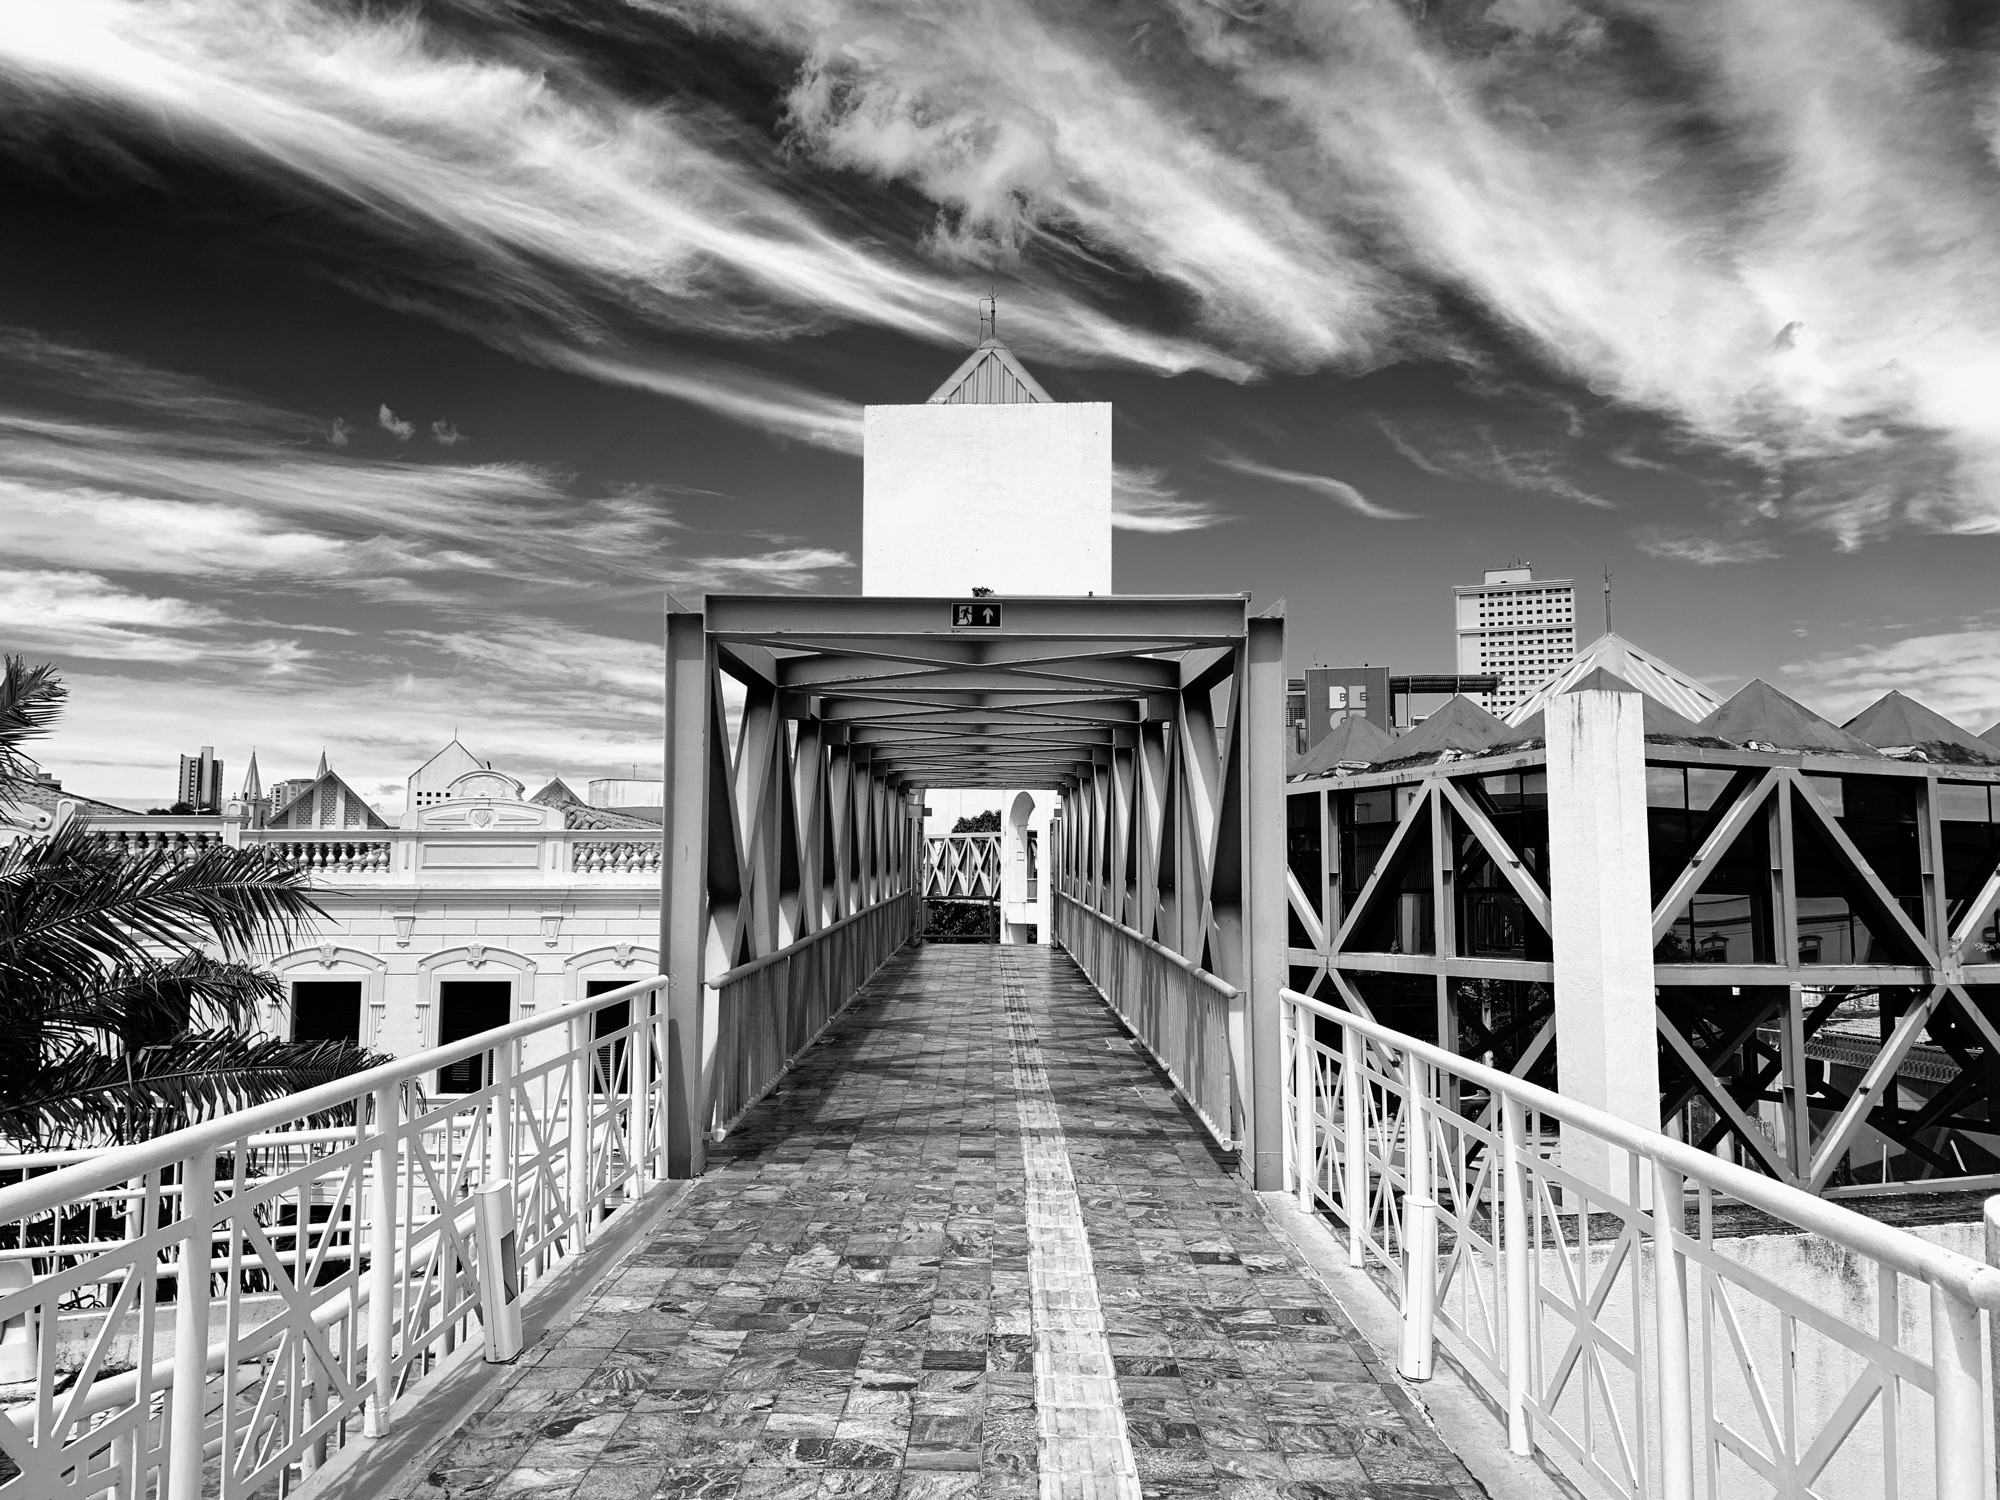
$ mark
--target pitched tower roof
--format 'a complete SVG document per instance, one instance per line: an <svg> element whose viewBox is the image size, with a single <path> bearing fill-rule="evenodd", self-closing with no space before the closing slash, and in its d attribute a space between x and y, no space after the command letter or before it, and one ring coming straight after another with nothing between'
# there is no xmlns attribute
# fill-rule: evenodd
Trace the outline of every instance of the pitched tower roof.
<svg viewBox="0 0 2000 1500"><path fill-rule="evenodd" d="M1921 749L1932 761L1984 764L2000 763L2000 748L1979 738L1900 692L1892 690L1845 724L1843 729L1882 751L1907 747Z"/></svg>
<svg viewBox="0 0 2000 1500"><path fill-rule="evenodd" d="M1783 750L1868 755L1875 755L1874 747L1816 714L1762 680L1753 679L1699 725L1703 732L1739 745L1764 744Z"/></svg>
<svg viewBox="0 0 2000 1500"><path fill-rule="evenodd" d="M1050 395L997 338L986 338L928 400L928 404L1024 404L1053 403Z"/></svg>

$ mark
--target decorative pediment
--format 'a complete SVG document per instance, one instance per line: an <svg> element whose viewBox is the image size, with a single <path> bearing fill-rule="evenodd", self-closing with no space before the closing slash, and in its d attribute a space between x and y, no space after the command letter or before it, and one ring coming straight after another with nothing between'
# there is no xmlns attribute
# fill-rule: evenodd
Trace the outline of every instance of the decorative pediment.
<svg viewBox="0 0 2000 1500"><path fill-rule="evenodd" d="M412 810L404 815L401 826L435 832L515 832L564 828L565 822L563 810L516 800L461 800L455 796L452 800Z"/></svg>

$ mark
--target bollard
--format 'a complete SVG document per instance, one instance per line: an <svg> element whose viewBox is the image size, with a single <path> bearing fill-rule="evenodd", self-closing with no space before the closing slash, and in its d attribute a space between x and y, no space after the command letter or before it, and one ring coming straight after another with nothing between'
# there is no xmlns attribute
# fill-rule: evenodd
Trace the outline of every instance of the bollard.
<svg viewBox="0 0 2000 1500"><path fill-rule="evenodd" d="M510 1363L522 1353L523 1340L518 1259L518 1229L514 1182L509 1179L483 1185L475 1195L479 1292L487 1363Z"/></svg>

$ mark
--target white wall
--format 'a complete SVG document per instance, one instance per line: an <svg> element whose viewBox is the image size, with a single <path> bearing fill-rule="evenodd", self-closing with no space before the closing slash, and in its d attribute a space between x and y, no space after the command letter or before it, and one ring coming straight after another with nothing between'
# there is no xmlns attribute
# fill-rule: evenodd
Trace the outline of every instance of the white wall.
<svg viewBox="0 0 2000 1500"><path fill-rule="evenodd" d="M877 595L962 595L984 586L1003 594L1111 593L1112 409L1109 403L869 406L864 417L863 593Z"/></svg>

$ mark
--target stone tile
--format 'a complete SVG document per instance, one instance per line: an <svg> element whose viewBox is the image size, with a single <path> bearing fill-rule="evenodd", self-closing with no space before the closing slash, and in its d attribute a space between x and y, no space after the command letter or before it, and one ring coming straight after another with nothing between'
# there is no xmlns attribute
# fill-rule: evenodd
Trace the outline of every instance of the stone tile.
<svg viewBox="0 0 2000 1500"><path fill-rule="evenodd" d="M1093 1493L1162 1500L1403 1500L1477 1492L1379 1362L1322 1296L1219 1154L1065 957L1048 950L936 946L898 954L767 1101L711 1154L708 1172L573 1319L529 1353L485 1412L430 1455L423 1494L589 1500L1010 1500L1083 1491L1087 1473L1042 1459L1129 1444L1135 1478Z"/></svg>

